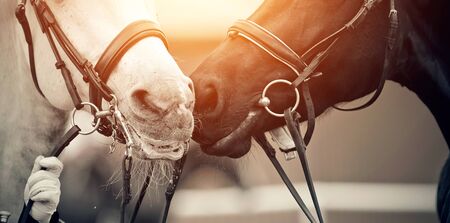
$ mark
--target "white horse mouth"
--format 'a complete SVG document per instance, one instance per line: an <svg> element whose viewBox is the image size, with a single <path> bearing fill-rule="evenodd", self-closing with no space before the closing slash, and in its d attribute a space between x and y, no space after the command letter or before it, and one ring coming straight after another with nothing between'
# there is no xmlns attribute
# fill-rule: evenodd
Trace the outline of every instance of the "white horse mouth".
<svg viewBox="0 0 450 223"><path fill-rule="evenodd" d="M141 145L140 151L137 154L137 158L145 160L165 159L168 160L176 160L181 159L183 155L187 152L188 146L188 142L177 142L175 143L162 146L156 146L149 144L147 144Z"/></svg>
<svg viewBox="0 0 450 223"><path fill-rule="evenodd" d="M148 129L148 124L145 123L146 119L141 117L137 114L131 111L130 113L129 111L124 113L125 117L125 125L127 128L130 135L130 139L126 143L129 144L131 140L132 148L132 156L140 160L148 161L157 160L170 160L175 161L181 159L183 155L187 153L189 146L190 137L182 138L175 139L175 138L160 139L154 138L153 134Z"/></svg>
<svg viewBox="0 0 450 223"><path fill-rule="evenodd" d="M166 160L177 160L182 158L182 157L187 151L189 147L189 139L185 141L171 141L173 142L167 141L159 140L143 137L141 137L134 132L133 136L134 136L137 144L135 148L133 149L133 153L136 158L143 160L155 160L159 159Z"/></svg>

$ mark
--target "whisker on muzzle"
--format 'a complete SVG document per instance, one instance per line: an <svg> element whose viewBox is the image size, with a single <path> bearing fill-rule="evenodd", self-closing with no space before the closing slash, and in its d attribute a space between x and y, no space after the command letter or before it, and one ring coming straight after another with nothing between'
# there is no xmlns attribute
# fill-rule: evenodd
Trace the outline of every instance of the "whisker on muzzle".
<svg viewBox="0 0 450 223"><path fill-rule="evenodd" d="M167 184L172 177L174 164L174 161L166 160L141 160L134 158L131 171L131 191L133 199L136 199L139 195L140 191L144 184L146 180L147 176L149 176L150 180L147 192L154 190L161 186L167 185ZM108 181L106 187L111 187L116 184L122 184L122 169L120 164ZM115 193L116 199L121 199L121 194L123 189L121 185L119 187L121 188L119 192ZM148 199L151 199L151 196L147 196Z"/></svg>
<svg viewBox="0 0 450 223"><path fill-rule="evenodd" d="M201 119L198 117L194 116L194 129L196 130L200 130L204 127L203 126Z"/></svg>

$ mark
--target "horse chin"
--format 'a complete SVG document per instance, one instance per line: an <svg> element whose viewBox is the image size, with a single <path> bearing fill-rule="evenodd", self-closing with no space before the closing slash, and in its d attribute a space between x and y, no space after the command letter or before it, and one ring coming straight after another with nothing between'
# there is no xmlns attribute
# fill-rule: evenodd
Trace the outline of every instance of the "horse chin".
<svg viewBox="0 0 450 223"><path fill-rule="evenodd" d="M143 118L137 118L136 114L129 117L129 124L133 127L130 128L133 139L136 145L133 150L133 156L141 160L147 161L156 160L171 160L173 161L181 159L183 155L187 152L191 135L193 128L179 129L167 130L162 124L158 125L156 124L149 128L148 123L142 123Z"/></svg>
<svg viewBox="0 0 450 223"><path fill-rule="evenodd" d="M257 127L258 121L262 114L262 110L257 110L255 111L250 111L245 120L232 132L228 135L214 143L210 145L201 145L202 150L207 154L217 156L227 156L231 158L239 158L243 156L250 151L251 143L251 137L254 131Z"/></svg>

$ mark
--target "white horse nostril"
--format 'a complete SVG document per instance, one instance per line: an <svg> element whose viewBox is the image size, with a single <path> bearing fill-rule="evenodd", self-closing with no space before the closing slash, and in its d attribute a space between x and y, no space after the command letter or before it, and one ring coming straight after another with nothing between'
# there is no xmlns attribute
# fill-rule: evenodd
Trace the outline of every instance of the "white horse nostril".
<svg viewBox="0 0 450 223"><path fill-rule="evenodd" d="M149 95L147 91L143 90L139 90L135 91L132 95L132 97L136 99L141 105L145 107L147 103L146 101L147 101L146 99L148 96Z"/></svg>
<svg viewBox="0 0 450 223"><path fill-rule="evenodd" d="M166 100L158 95L156 95L152 92L146 90L140 89L135 91L134 91L131 96L131 100L134 108L135 107L141 114L150 113L155 113L159 115L162 115L166 113L170 108L172 103L171 104L170 100Z"/></svg>
<svg viewBox="0 0 450 223"><path fill-rule="evenodd" d="M189 79L188 86L193 95L195 96L195 90L194 85L191 79Z"/></svg>
<svg viewBox="0 0 450 223"><path fill-rule="evenodd" d="M143 84L132 90L130 96L131 107L136 114L143 117L154 116L155 114L160 117L173 113L178 115L182 115L186 113L192 113L194 102L194 95L190 88L193 87L191 80L186 77L188 83L183 80L183 82L175 81L170 79L166 80L156 80L151 83Z"/></svg>

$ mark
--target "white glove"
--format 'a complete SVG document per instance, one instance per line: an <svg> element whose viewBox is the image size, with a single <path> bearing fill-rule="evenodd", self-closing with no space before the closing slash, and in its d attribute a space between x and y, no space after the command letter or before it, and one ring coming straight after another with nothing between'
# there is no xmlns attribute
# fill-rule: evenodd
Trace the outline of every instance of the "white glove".
<svg viewBox="0 0 450 223"><path fill-rule="evenodd" d="M25 187L24 196L25 204L30 199L34 201L34 203L30 213L31 217L37 221L42 222L49 222L59 203L61 191L60 190L60 184L59 177L63 168L63 164L55 157L44 158L43 156L38 156L36 159L30 176ZM41 169L45 168L45 170Z"/></svg>

